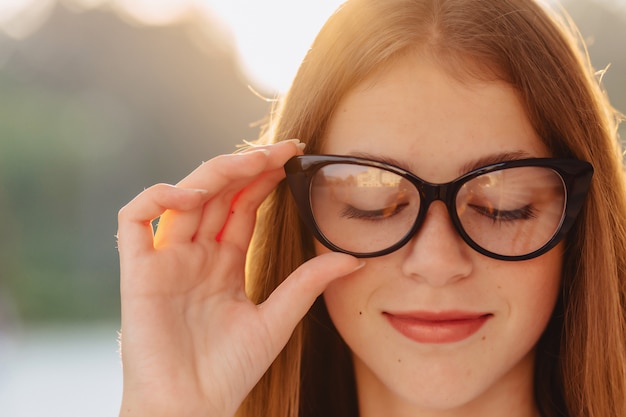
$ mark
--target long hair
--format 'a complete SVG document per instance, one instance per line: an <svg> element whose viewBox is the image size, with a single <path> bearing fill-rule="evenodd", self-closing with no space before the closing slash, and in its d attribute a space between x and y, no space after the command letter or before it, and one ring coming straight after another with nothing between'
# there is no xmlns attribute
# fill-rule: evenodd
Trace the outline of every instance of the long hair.
<svg viewBox="0 0 626 417"><path fill-rule="evenodd" d="M307 54L287 95L272 114L272 122L263 140L273 142L296 137L307 143L307 153L321 152L325 129L340 99L369 76L408 52L417 50L436 60L440 69L459 79L502 80L516 88L534 128L555 157L571 157L590 161L596 169L584 210L567 238L561 292L554 314L538 345L535 378L535 398L543 417L595 417L626 416L626 189L620 147L617 138L617 114L609 104L570 21L528 0L349 0L327 21ZM321 296L277 359L241 407L239 416L300 417L358 415L350 354L329 319ZM261 208L247 266L249 295L256 302L261 302L299 265L314 255L311 236L302 225L285 184L281 183Z"/></svg>

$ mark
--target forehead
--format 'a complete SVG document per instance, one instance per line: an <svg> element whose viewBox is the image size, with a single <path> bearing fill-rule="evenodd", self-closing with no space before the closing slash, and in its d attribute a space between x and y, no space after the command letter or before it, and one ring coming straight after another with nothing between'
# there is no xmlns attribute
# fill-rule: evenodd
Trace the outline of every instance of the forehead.
<svg viewBox="0 0 626 417"><path fill-rule="evenodd" d="M362 83L344 97L337 106L326 131L322 152L332 154L367 154L400 161L404 167L426 179L434 181L447 181L459 175L464 167L472 165L476 160L487 159L499 154L518 154L530 157L549 157L547 149L532 127L516 91L509 84L499 81L460 80L449 75L430 60L414 55L408 55L390 65Z"/></svg>

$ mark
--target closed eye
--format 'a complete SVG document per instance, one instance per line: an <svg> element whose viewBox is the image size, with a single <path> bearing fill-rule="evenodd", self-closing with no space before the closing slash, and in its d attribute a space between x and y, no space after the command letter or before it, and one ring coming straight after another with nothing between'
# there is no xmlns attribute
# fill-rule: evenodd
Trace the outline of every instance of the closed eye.
<svg viewBox="0 0 626 417"><path fill-rule="evenodd" d="M409 203L402 203L380 209L372 210L363 210L350 205L343 209L341 213L341 217L352 219L369 220L373 221L386 219L400 213L403 209L409 205Z"/></svg>
<svg viewBox="0 0 626 417"><path fill-rule="evenodd" d="M537 217L536 212L532 205L529 204L518 209L510 210L501 210L491 207L487 207L471 204L468 205L478 213L496 222L508 222L512 221L533 219Z"/></svg>

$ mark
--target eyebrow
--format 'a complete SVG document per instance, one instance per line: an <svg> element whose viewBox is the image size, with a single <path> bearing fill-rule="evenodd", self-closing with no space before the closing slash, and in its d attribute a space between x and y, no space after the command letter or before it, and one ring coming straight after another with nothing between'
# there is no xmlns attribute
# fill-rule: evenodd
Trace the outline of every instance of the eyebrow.
<svg viewBox="0 0 626 417"><path fill-rule="evenodd" d="M496 153L487 155L468 162L459 169L458 175L460 176L482 167L509 161L524 159L534 157L529 152L521 151ZM388 156L370 154L366 152L350 152L349 155L361 158L368 159L396 166L410 172L414 172L414 168L411 168L411 164Z"/></svg>
<svg viewBox="0 0 626 417"><path fill-rule="evenodd" d="M507 152L491 154L477 159L469 162L462 166L460 174L461 175L485 166L496 164L504 162L524 159L534 157L527 152L523 151L516 151L514 152Z"/></svg>
<svg viewBox="0 0 626 417"><path fill-rule="evenodd" d="M362 158L372 160L401 168L409 172L413 172L409 164L405 162L398 160L394 158L382 155L376 155L370 154L366 152L351 152L347 155Z"/></svg>

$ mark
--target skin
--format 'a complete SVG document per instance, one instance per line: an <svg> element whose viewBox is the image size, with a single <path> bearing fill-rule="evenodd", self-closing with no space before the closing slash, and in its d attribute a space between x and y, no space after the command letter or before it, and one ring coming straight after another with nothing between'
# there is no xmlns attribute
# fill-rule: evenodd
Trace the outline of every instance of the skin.
<svg viewBox="0 0 626 417"><path fill-rule="evenodd" d="M220 156L205 163L175 186L160 184L147 188L119 212L118 246L120 255L122 316L121 345L124 385L120 416L232 416L243 400L285 345L295 326L331 280L350 273L363 265L357 258L337 253L324 255L304 264L290 275L265 302L258 306L249 301L244 292L244 263L259 205L284 176L283 165L291 156L301 153L302 148L295 140L241 154ZM151 220L160 217L157 234L153 236Z"/></svg>
<svg viewBox="0 0 626 417"><path fill-rule="evenodd" d="M454 230L443 202L435 202L430 208L422 228L406 246L391 254L366 260L365 268L330 283L324 295L331 318L353 353L361 416L492 416L525 417L538 415L532 392L533 382L534 348L552 313L560 286L562 245L535 259L516 262L496 261L472 250ZM425 180L438 183L451 181L464 173L478 161L504 154L513 154L519 157L548 157L549 152L533 129L514 90L502 82L457 81L428 60L411 54L396 62L383 72L374 75L340 102L327 130L323 152L331 154L366 155L374 159L392 159ZM490 317L477 332L460 341L452 343L420 343L405 336L391 326L385 312L412 312L417 310L439 313L443 311L464 311L486 313ZM329 251L317 243L318 254Z"/></svg>
<svg viewBox="0 0 626 417"><path fill-rule="evenodd" d="M318 296L324 291L332 318L353 351L362 416L531 416L536 412L532 399L533 347L549 317L558 291L562 246L534 260L514 263L495 261L475 253L456 235L440 202L433 203L420 233L404 248L388 256L362 261L340 253L322 253L293 272L263 304L256 306L247 299L244 290L244 264L259 205L284 176L282 165L293 155L302 154L302 143L288 141L241 154L220 156L205 163L175 186L159 184L146 189L120 211L118 235L121 275L122 327L121 344L124 384L120 416L231 416L285 345L294 328ZM503 84L457 83L428 63L406 58L344 98L331 122L324 152L341 154L362 153L395 159L426 180L443 183L457 177L477 159L505 152L546 157L548 152L533 132L514 93ZM397 332L381 314L387 311L480 310L491 316L477 334L456 344L421 345ZM158 231L153 235L151 221L159 217Z"/></svg>

